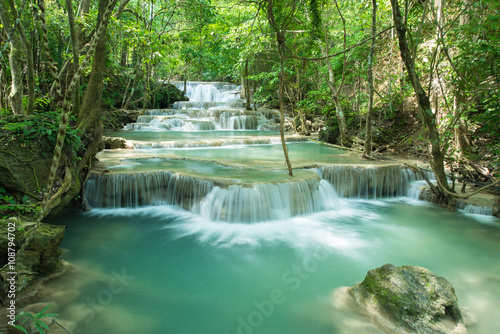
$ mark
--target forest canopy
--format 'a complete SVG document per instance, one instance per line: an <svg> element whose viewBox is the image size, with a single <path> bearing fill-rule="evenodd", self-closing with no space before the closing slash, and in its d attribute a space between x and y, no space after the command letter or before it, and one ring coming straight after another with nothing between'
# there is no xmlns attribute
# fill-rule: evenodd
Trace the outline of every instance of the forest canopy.
<svg viewBox="0 0 500 334"><path fill-rule="evenodd" d="M367 158L375 152L408 152L427 159L438 178L438 185L445 193L453 192L446 183L445 167L467 178L493 181L500 171L500 68L500 3L495 0L374 0L370 1L310 0L168 0L161 1L98 0L0 0L0 121L3 131L16 128L21 137L33 118L41 114L53 120L54 126L37 131L53 137L54 146L63 145L68 130L75 150L81 160L75 167L79 173L85 171L98 150L103 131L103 110L149 108L159 105L169 93L164 86L171 81L228 81L242 84L249 102L256 106L282 107L294 120L294 131L309 134L311 122L318 119L322 122L321 139L348 147L363 144ZM60 163L56 154L53 164Z"/></svg>

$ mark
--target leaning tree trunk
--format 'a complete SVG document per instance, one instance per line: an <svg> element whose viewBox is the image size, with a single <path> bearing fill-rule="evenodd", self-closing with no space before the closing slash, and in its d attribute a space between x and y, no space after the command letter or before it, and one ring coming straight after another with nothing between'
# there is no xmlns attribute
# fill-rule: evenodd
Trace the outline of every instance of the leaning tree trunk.
<svg viewBox="0 0 500 334"><path fill-rule="evenodd" d="M86 151L78 167L81 171L98 151L102 139L103 127L101 116L101 104L103 88L104 85L103 80L107 56L106 48L107 38L106 39L107 20L103 21L103 15L110 0L99 0L99 10L98 18L99 26L102 25L103 32L97 43L93 59L92 69L78 119L78 128L84 135L83 143L86 147Z"/></svg>
<svg viewBox="0 0 500 334"><path fill-rule="evenodd" d="M436 115L432 112L430 100L421 84L415 69L414 56L411 52L406 37L406 29L401 12L399 7L398 0L391 0L394 21L398 36L400 50L402 59L409 74L411 83L415 91L420 112L427 130L427 134L430 147L430 164L440 188L450 191L447 180L444 168L444 154L441 148L440 137L436 120Z"/></svg>

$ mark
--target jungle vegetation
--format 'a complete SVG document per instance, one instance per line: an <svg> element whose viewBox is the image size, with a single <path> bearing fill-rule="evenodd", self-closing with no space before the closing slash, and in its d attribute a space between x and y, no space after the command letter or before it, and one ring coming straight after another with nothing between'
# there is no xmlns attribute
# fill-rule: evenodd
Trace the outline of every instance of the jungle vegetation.
<svg viewBox="0 0 500 334"><path fill-rule="evenodd" d="M229 81L242 84L248 100L247 108L264 105L277 108L294 118L295 131L308 135L312 123L321 121L320 139L347 147L363 145L364 157L371 158L382 152L410 153L429 162L439 182L434 189L441 197L456 196L446 181L446 173L492 183L500 173L500 3L495 0L353 0L148 0L0 0L0 123L4 141L35 141L47 136L54 147L51 174L40 196L46 202L58 188L52 186L64 169L59 168L62 146L69 146L79 158L73 168L77 175L85 175L99 149L108 110L156 107L166 92L165 83L174 80ZM2 204L12 199L0 187Z"/></svg>

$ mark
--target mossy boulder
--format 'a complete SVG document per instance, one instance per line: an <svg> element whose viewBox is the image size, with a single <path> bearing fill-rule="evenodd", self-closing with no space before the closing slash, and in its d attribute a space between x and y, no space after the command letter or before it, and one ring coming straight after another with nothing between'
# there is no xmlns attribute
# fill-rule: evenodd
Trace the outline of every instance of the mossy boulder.
<svg viewBox="0 0 500 334"><path fill-rule="evenodd" d="M65 232L65 227L61 226L46 224L38 224L31 222L24 222L16 218L11 218L0 220L0 233L7 236L9 227L15 227L13 243L15 244L16 253L14 270L7 262L7 256L2 257L2 267L0 277L2 288L6 291L9 285L6 280L8 278L8 272L16 272L16 292L22 292L29 291L39 280L61 271L63 267L62 260L60 259L61 251L59 247L63 239ZM9 242L9 238L0 238L0 253L6 256Z"/></svg>
<svg viewBox="0 0 500 334"><path fill-rule="evenodd" d="M37 210L36 205L43 199L43 191L47 185L55 146L47 136L42 136L35 141L27 142L11 132L6 131L0 132L0 144L3 148L0 152L0 189L10 200L9 202L3 201L0 195L0 209L1 217L20 214L36 219ZM84 176L76 175L74 171L77 160L75 152L69 145L65 145L62 153L54 184L56 190L64 186L64 192L58 198L58 203L51 203L52 214L57 213L80 193L80 180Z"/></svg>
<svg viewBox="0 0 500 334"><path fill-rule="evenodd" d="M459 308L457 299L453 286L444 278L435 274L424 268L415 266L405 266L397 267L391 264L387 264L381 267L369 271L363 282L357 284L349 290L356 302L375 318L378 324L385 330L392 333L421 333L425 334L466 333L461 312Z"/></svg>
<svg viewBox="0 0 500 334"><path fill-rule="evenodd" d="M115 109L113 110L102 110L102 116L103 124L105 131L114 131L122 129L127 124L136 122L139 115L141 115L141 110L133 110Z"/></svg>
<svg viewBox="0 0 500 334"><path fill-rule="evenodd" d="M105 149L123 149L128 148L126 142L127 141L123 138L117 137L104 137L102 138L104 145Z"/></svg>

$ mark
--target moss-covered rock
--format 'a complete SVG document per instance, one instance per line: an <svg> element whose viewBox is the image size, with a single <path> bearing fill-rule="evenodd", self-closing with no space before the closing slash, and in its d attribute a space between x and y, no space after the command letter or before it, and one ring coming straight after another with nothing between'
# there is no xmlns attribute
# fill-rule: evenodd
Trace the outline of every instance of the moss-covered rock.
<svg viewBox="0 0 500 334"><path fill-rule="evenodd" d="M389 263L381 267L369 271L363 282L357 284L349 290L357 303L374 316L380 326L391 333L427 333L431 334L458 333L465 333L466 331L453 286L444 278L435 274L424 268L413 266L406 266L396 267Z"/></svg>
<svg viewBox="0 0 500 334"><path fill-rule="evenodd" d="M142 112L138 110L130 110L118 109L116 110L104 110L102 114L103 124L105 131L114 131L122 129L127 124L136 122L138 117Z"/></svg>
<svg viewBox="0 0 500 334"><path fill-rule="evenodd" d="M21 138L17 132L5 131L0 133L0 179L0 217L22 214L36 219L38 209L35 205L43 199L43 190L46 188L54 152L54 144L47 135L41 136L35 140L28 141L24 138ZM83 176L75 174L74 169L77 162L77 157L71 146L66 144L63 149L54 184L54 190L60 188L64 180L68 180L63 196L59 196L59 203L51 205L52 214L56 213L77 196L80 191L80 180ZM71 178L66 174L71 173Z"/></svg>
<svg viewBox="0 0 500 334"><path fill-rule="evenodd" d="M16 272L16 291L20 293L28 291L41 279L49 276L62 270L63 266L60 257L61 251L59 246L63 239L65 232L65 227L61 226L46 224L36 224L32 222L24 222L16 218L0 219L0 234L8 236L9 226L11 231L15 225L14 238L10 240L2 237L0 240L0 254L8 255L9 241L13 242L16 252L14 269L12 269L11 264L7 263L8 256L3 257L2 267L0 276L1 284L3 291L7 291L9 283L6 281L9 277L9 272Z"/></svg>
<svg viewBox="0 0 500 334"><path fill-rule="evenodd" d="M123 138L117 137L103 137L103 141L105 149L113 149L128 148L126 142L127 141Z"/></svg>

